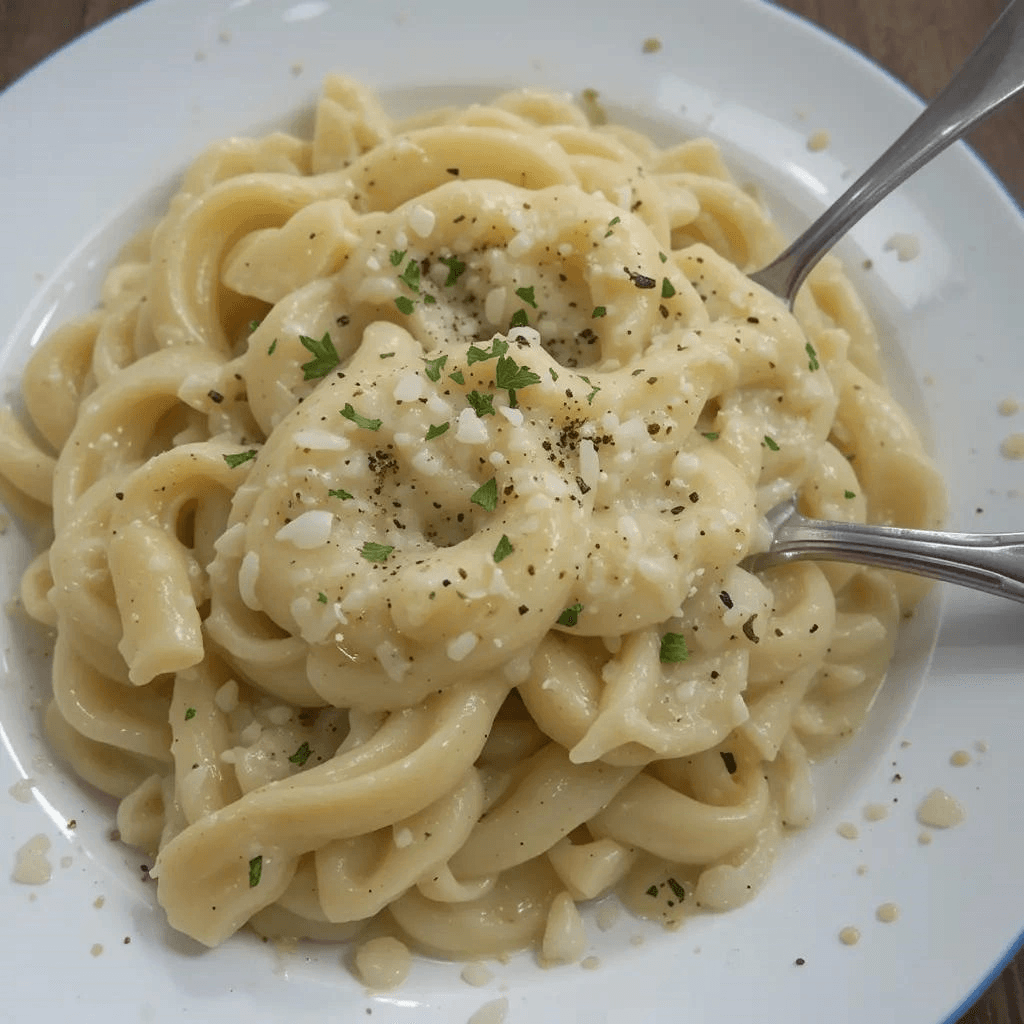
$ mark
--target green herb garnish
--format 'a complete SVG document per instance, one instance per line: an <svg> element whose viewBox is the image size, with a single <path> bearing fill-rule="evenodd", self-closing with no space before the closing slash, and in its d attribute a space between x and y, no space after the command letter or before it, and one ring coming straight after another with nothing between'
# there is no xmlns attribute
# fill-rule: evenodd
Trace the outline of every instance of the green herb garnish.
<svg viewBox="0 0 1024 1024"><path fill-rule="evenodd" d="M447 361L448 356L447 354L431 359L425 359L425 373L429 380L436 382L440 379L441 372Z"/></svg>
<svg viewBox="0 0 1024 1024"><path fill-rule="evenodd" d="M607 311L605 306L595 306L592 312L592 318L600 318L605 316Z"/></svg>
<svg viewBox="0 0 1024 1024"><path fill-rule="evenodd" d="M305 765L311 753L310 747L308 742L304 741L288 759L292 763L301 766Z"/></svg>
<svg viewBox="0 0 1024 1024"><path fill-rule="evenodd" d="M659 658L661 662L674 663L686 661L689 655L685 638L683 634L668 632L662 636L660 645Z"/></svg>
<svg viewBox="0 0 1024 1024"><path fill-rule="evenodd" d="M534 294L534 286L529 286L516 289L515 294L530 306L536 310L537 306Z"/></svg>
<svg viewBox="0 0 1024 1024"><path fill-rule="evenodd" d="M613 227L621 222L621 218L618 216L614 216L608 223L608 228L605 233L605 238L612 236L613 230L612 232Z"/></svg>
<svg viewBox="0 0 1024 1024"><path fill-rule="evenodd" d="M496 478L492 478L479 487L471 496L469 501L478 505L487 511L494 511L497 505L497 487Z"/></svg>
<svg viewBox="0 0 1024 1024"><path fill-rule="evenodd" d="M466 399L468 403L474 410L479 418L487 415L494 415L495 411L493 405L494 395L490 394L485 394L474 390L466 394Z"/></svg>
<svg viewBox="0 0 1024 1024"><path fill-rule="evenodd" d="M813 346L810 342L807 342L805 346L805 350L808 356L809 362L809 370L814 371L818 370L820 366L816 352Z"/></svg>
<svg viewBox="0 0 1024 1024"><path fill-rule="evenodd" d="M249 887L253 888L259 885L262 873L262 856L258 855L249 861Z"/></svg>
<svg viewBox="0 0 1024 1024"><path fill-rule="evenodd" d="M406 250L399 251L394 249L390 254L389 258L392 266L396 267L400 265L406 254Z"/></svg>
<svg viewBox="0 0 1024 1024"><path fill-rule="evenodd" d="M656 898L658 894L658 890L657 886L652 884L645 890L645 894L653 898Z"/></svg>
<svg viewBox="0 0 1024 1024"><path fill-rule="evenodd" d="M467 353L467 360L470 365L494 358L498 358L506 353L508 349L508 343L503 339L499 337L495 337L492 342L491 348L488 349L474 345L470 346Z"/></svg>
<svg viewBox="0 0 1024 1024"><path fill-rule="evenodd" d="M465 385L465 380L464 375L461 369L458 369L449 374L449 378L460 385Z"/></svg>
<svg viewBox="0 0 1024 1024"><path fill-rule="evenodd" d="M275 338L270 345L267 350L267 355L273 355L276 349L278 339Z"/></svg>
<svg viewBox="0 0 1024 1024"><path fill-rule="evenodd" d="M314 358L301 366L305 380L319 379L323 377L340 363L340 359L328 331L319 340L302 335L298 336L300 343L312 354Z"/></svg>
<svg viewBox="0 0 1024 1024"><path fill-rule="evenodd" d="M525 309L520 309L513 314L510 320L509 328L511 329L528 326L528 315Z"/></svg>
<svg viewBox="0 0 1024 1024"><path fill-rule="evenodd" d="M503 534L495 548L493 554L494 563L499 563L513 553L514 549L507 535Z"/></svg>
<svg viewBox="0 0 1024 1024"><path fill-rule="evenodd" d="M400 276L400 280L415 293L419 293L420 289L420 267L418 262L411 258Z"/></svg>
<svg viewBox="0 0 1024 1024"><path fill-rule="evenodd" d="M497 387L508 390L511 404L515 404L514 391L540 382L540 376L527 367L518 365L511 357L501 355L498 360L496 368L495 379Z"/></svg>
<svg viewBox="0 0 1024 1024"><path fill-rule="evenodd" d="M341 411L341 415L354 423L359 427L375 431L380 429L382 424L382 420L378 418L368 418L363 416L356 412L350 403L346 403L344 407Z"/></svg>
<svg viewBox="0 0 1024 1024"><path fill-rule="evenodd" d="M442 435L448 431L451 423L447 422L435 425L430 425L425 436L425 440L431 440Z"/></svg>
<svg viewBox="0 0 1024 1024"><path fill-rule="evenodd" d="M192 719L196 716L197 712L196 707L190 707L185 710L184 716L184 720L188 721Z"/></svg>
<svg viewBox="0 0 1024 1024"><path fill-rule="evenodd" d="M317 599L319 603L326 604L328 603L327 595L323 592L319 592Z"/></svg>
<svg viewBox="0 0 1024 1024"><path fill-rule="evenodd" d="M663 252L659 251L658 255L660 260L663 264L667 262L668 258Z"/></svg>
<svg viewBox="0 0 1024 1024"><path fill-rule="evenodd" d="M452 287L468 266L454 255L450 257L439 257L439 262L448 267L448 274L444 284L445 287Z"/></svg>
<svg viewBox="0 0 1024 1024"><path fill-rule="evenodd" d="M227 465L232 469L256 458L257 450L252 449L245 452L233 454L225 454L223 457Z"/></svg>
<svg viewBox="0 0 1024 1024"><path fill-rule="evenodd" d="M676 294L676 290L668 278L663 278L661 293L661 297L666 299L672 297Z"/></svg>
<svg viewBox="0 0 1024 1024"><path fill-rule="evenodd" d="M557 619L557 623L564 626L571 627L577 626L579 615L583 610L583 605L578 601L572 605L564 609Z"/></svg>
<svg viewBox="0 0 1024 1024"><path fill-rule="evenodd" d="M405 315L409 315L414 311L415 305L413 301L406 296L399 296L394 300L395 304L399 311Z"/></svg>
<svg viewBox="0 0 1024 1024"><path fill-rule="evenodd" d="M720 435L718 431L712 432L704 432L703 436L710 441L714 441L718 439Z"/></svg>
<svg viewBox="0 0 1024 1024"><path fill-rule="evenodd" d="M353 495L345 490L343 489L329 489L327 493L331 497L335 497L343 500L352 499Z"/></svg>
<svg viewBox="0 0 1024 1024"><path fill-rule="evenodd" d="M363 545L360 551L361 556L368 561L373 562L384 562L394 549L393 545L382 544L377 542L367 541Z"/></svg>
<svg viewBox="0 0 1024 1024"><path fill-rule="evenodd" d="M776 452L780 450L780 448L776 441L770 435L764 435L763 442L770 450Z"/></svg>
<svg viewBox="0 0 1024 1024"><path fill-rule="evenodd" d="M680 883L674 877L669 877L667 880L667 884L679 902L685 900L685 891Z"/></svg>
<svg viewBox="0 0 1024 1024"><path fill-rule="evenodd" d="M847 499L854 499L856 496L856 492L849 490L844 490L844 497Z"/></svg>

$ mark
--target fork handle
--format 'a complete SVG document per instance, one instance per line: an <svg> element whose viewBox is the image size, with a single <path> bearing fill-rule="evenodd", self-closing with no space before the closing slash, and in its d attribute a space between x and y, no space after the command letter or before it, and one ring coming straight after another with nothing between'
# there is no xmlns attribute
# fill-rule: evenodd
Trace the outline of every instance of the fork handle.
<svg viewBox="0 0 1024 1024"><path fill-rule="evenodd" d="M967 131L1024 89L1024 0L1012 0L956 74L910 126L847 191L774 261L750 276L754 281L792 304L799 287L818 261L857 221L902 182Z"/></svg>
<svg viewBox="0 0 1024 1024"><path fill-rule="evenodd" d="M795 512L776 525L773 543L766 552L750 556L743 564L754 571L802 559L858 563L902 571L964 586L1024 603L1024 533L992 534L975 534L920 530L809 519Z"/></svg>

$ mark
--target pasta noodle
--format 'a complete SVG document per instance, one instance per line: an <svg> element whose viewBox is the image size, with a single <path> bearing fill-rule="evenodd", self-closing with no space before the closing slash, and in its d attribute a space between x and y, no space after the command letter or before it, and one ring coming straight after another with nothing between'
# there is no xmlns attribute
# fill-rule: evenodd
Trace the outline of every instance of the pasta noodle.
<svg viewBox="0 0 1024 1024"><path fill-rule="evenodd" d="M190 167L160 224L134 241L105 279L99 310L58 330L30 359L23 380L26 423L4 411L0 471L21 508L52 507L53 541L24 574L24 607L56 636L47 736L80 776L118 799L121 837L154 855L159 900L174 928L214 946L248 923L264 935L339 940L387 934L399 966L378 969L366 948L364 975L405 976L397 938L444 956L482 956L534 944L548 963L579 959L587 943L577 904L617 889L636 912L665 920L744 904L764 881L784 833L813 817L809 762L857 730L886 671L898 622L920 591L878 570L803 563L752 576L740 563L767 543L764 513L794 492L814 516L933 527L942 519L943 490L914 430L881 381L875 330L835 260L825 259L801 293L794 314L744 276L778 251L777 231L705 139L662 148L624 127L592 125L570 99L529 90L395 124L366 89L335 75L325 81L311 143L281 134L216 144Z"/></svg>

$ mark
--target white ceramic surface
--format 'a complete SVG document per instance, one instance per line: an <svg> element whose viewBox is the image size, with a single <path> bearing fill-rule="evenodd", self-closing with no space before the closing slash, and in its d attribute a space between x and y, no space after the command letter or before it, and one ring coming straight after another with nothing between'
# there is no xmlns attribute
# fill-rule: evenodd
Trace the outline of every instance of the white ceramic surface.
<svg viewBox="0 0 1024 1024"><path fill-rule="evenodd" d="M459 980L459 966L420 961L403 989L384 998L367 995L343 967L344 950L306 945L287 955L242 934L212 953L169 931L139 867L146 861L111 840L112 809L54 764L40 738L39 710L48 686L45 641L18 616L3 619L0 693L0 862L9 873L18 847L38 832L50 837L54 880L38 888L0 880L0 913L5 921L4 1012L10 1019L151 1021L236 1019L257 1022L336 1020L461 1022L490 1000L507 999L510 1023L715 1020L936 1023L956 1014L1012 948L1024 923L1021 810L1024 637L1020 606L943 589L906 626L893 672L864 732L835 762L820 766L818 822L791 842L767 889L743 911L695 920L671 934L624 917L607 933L591 929L598 969L541 970L527 954L493 967L494 981L478 990ZM92 306L103 267L138 223L161 207L179 171L209 140L305 122L322 74L340 69L380 89L394 111L480 98L525 83L571 91L593 86L612 111L667 138L704 133L720 140L741 181L758 181L786 229L794 229L844 187L915 116L917 100L853 52L762 0L592 0L578 11L540 0L497 6L462 0L291 3L272 0L153 0L77 42L0 95L0 220L6 237L0 286L0 360L5 388L12 390L28 351L55 323ZM1024 423L997 413L1001 398L1024 399L1020 289L1024 276L1024 220L969 151L957 145L888 200L839 248L879 317L895 388L928 432L950 484L952 527L1007 531L1024 527L1024 463L1001 458L998 443ZM935 785L944 787L968 809L966 823L920 846L914 808ZM13 526L0 540L0 593L13 593L29 550L26 530ZM921 254L903 263L884 244L895 231L917 236ZM18 802L6 789L25 777L35 780L29 803ZM875 907L891 900L901 908L897 923L879 923ZM889 817L873 824L862 813L868 803L886 804ZM862 932L857 946L841 945L837 932L851 924ZM819 129L829 132L828 148L812 153L806 140ZM857 841L836 835L841 821L857 823ZM971 764L954 768L950 754L969 750ZM660 53L641 52L648 36L663 40Z"/></svg>

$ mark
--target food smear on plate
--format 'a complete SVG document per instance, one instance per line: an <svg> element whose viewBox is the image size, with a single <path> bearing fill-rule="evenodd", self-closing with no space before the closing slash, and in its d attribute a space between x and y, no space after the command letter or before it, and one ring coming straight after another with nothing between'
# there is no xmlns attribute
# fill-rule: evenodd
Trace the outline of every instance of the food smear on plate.
<svg viewBox="0 0 1024 1024"><path fill-rule="evenodd" d="M966 819L966 812L962 805L946 791L940 788L934 788L925 798L919 806L917 812L917 819L920 824L933 828L946 829L960 825Z"/></svg>
<svg viewBox="0 0 1024 1024"><path fill-rule="evenodd" d="M893 923L897 921L899 917L899 909L898 905L892 902L887 902L878 906L876 910L876 918L883 923Z"/></svg>
<svg viewBox="0 0 1024 1024"><path fill-rule="evenodd" d="M864 819L870 822L879 822L886 819L889 814L889 809L885 804L877 803L868 803L863 810Z"/></svg>
<svg viewBox="0 0 1024 1024"><path fill-rule="evenodd" d="M795 493L809 516L927 528L941 524L945 492L913 426L882 383L877 334L837 260L824 259L790 311L746 276L777 254L783 242L765 210L734 181L712 142L695 138L663 149L629 127L593 123L569 97L526 90L397 122L355 81L331 75L317 104L313 137L230 138L204 152L184 175L162 221L126 243L90 314L58 328L30 358L21 390L31 425L6 412L0 464L22 515L52 521L53 541L26 570L21 595L27 613L56 635L46 736L82 780L115 798L120 840L154 858L149 872L171 926L213 947L247 924L270 940L392 941L451 958L500 957L530 946L551 962L577 962L587 939L578 906L615 892L637 914L676 928L693 913L731 910L756 897L786 836L814 818L811 761L832 752L859 728L886 673L899 624L925 586L875 569L803 562L753 576L741 562L768 543L764 513Z"/></svg>
<svg viewBox="0 0 1024 1024"><path fill-rule="evenodd" d="M15 863L11 877L17 883L29 885L41 885L49 882L52 876L52 866L47 856L51 846L50 839L44 834L36 834L17 850L15 856Z"/></svg>
<svg viewBox="0 0 1024 1024"><path fill-rule="evenodd" d="M920 252L920 241L916 235L902 232L896 232L888 238L883 247L887 251L895 251L899 262L907 262L916 258Z"/></svg>
<svg viewBox="0 0 1024 1024"><path fill-rule="evenodd" d="M826 130L818 130L808 137L806 145L808 150L812 152L820 152L827 148L831 142L831 138L830 133Z"/></svg>

